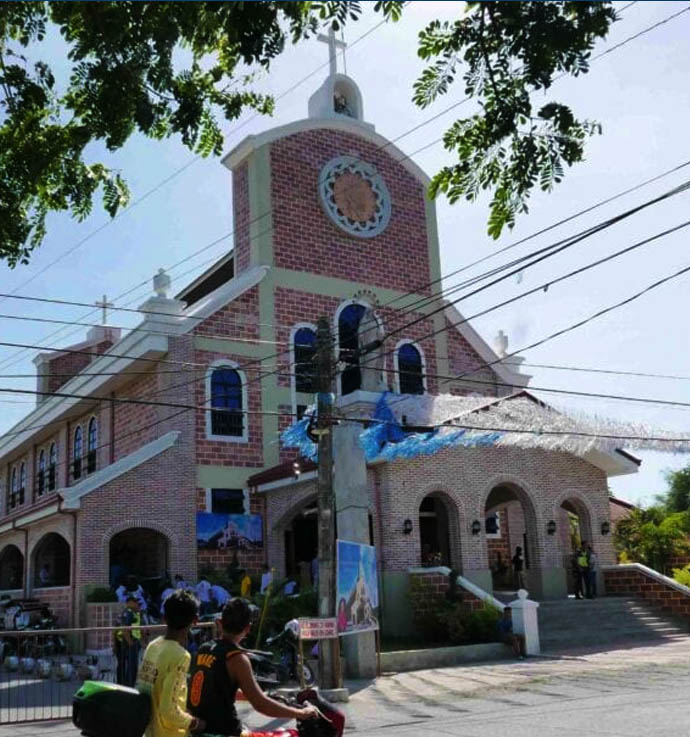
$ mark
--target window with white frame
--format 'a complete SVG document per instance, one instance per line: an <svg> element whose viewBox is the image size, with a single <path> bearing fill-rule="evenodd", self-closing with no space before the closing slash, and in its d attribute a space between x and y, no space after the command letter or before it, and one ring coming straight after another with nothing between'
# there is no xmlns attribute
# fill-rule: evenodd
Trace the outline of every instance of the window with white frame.
<svg viewBox="0 0 690 737"><path fill-rule="evenodd" d="M398 378L398 385L400 393L405 394L423 394L425 390L424 379L424 369L421 351L412 342L404 342L398 346L396 353L396 367Z"/></svg>
<svg viewBox="0 0 690 737"><path fill-rule="evenodd" d="M74 433L73 452L73 461L72 465L73 473L73 479L77 480L81 477L82 473L83 440L83 434L81 426L77 426Z"/></svg>
<svg viewBox="0 0 690 737"><path fill-rule="evenodd" d="M25 500L26 478L26 465L23 461L20 466L19 477L18 502L19 505L23 505Z"/></svg>
<svg viewBox="0 0 690 737"><path fill-rule="evenodd" d="M98 426L96 418L92 417L89 421L87 435L87 473L89 474L95 472L97 467L97 455L98 433Z"/></svg>
<svg viewBox="0 0 690 737"><path fill-rule="evenodd" d="M18 498L18 480L17 467L12 468L10 484L8 491L7 506L9 512L17 506Z"/></svg>
<svg viewBox="0 0 690 737"><path fill-rule="evenodd" d="M207 375L207 389L210 408L207 412L207 435L215 439L236 440L246 440L247 434L247 423L245 419L246 409L246 390L241 372L230 363L225 363L212 366Z"/></svg>
<svg viewBox="0 0 690 737"><path fill-rule="evenodd" d="M49 452L48 475L48 491L53 491L56 487L57 455L57 446L54 441L50 446Z"/></svg>
<svg viewBox="0 0 690 737"><path fill-rule="evenodd" d="M38 461L36 481L36 486L37 496L40 497L44 494L46 487L46 455L44 450L41 450L39 454Z"/></svg>
<svg viewBox="0 0 690 737"><path fill-rule="evenodd" d="M338 338L339 354L336 359L344 365L340 378L342 395L346 395L355 391L361 387L361 373L359 355L359 326L366 309L365 305L358 303L352 303L343 308L338 315Z"/></svg>
<svg viewBox="0 0 690 737"><path fill-rule="evenodd" d="M294 334L293 343L295 387L295 392L312 394L316 391L315 380L316 331L313 328L305 326L297 329Z"/></svg>

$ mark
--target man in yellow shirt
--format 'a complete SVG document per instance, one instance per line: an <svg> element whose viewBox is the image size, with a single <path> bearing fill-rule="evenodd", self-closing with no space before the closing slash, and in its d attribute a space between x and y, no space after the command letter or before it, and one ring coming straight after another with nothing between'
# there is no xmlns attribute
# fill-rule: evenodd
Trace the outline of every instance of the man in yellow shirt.
<svg viewBox="0 0 690 737"><path fill-rule="evenodd" d="M146 737L187 737L190 732L203 732L206 726L204 720L195 717L187 712L187 675L191 658L184 646L187 642L189 629L197 620L199 603L195 596L186 590L177 590L166 599L163 605L164 620L167 626L166 634L155 639L147 646L139 671L137 686L139 691L150 695L152 708L151 719L146 731Z"/></svg>

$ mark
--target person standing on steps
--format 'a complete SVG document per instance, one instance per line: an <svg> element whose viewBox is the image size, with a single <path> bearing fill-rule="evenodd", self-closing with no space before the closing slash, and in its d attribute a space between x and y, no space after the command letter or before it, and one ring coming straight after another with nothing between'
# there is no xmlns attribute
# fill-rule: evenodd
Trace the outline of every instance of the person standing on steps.
<svg viewBox="0 0 690 737"><path fill-rule="evenodd" d="M512 559L514 577L514 584L517 590L525 588L524 567L524 559L522 549L522 547L516 546L515 553Z"/></svg>
<svg viewBox="0 0 690 737"><path fill-rule="evenodd" d="M583 541L580 547L577 560L578 567L580 571L581 583L581 592L584 588L584 594L588 599L592 598L591 593L591 581L589 573L589 565L590 563L588 550L589 546L587 542Z"/></svg>

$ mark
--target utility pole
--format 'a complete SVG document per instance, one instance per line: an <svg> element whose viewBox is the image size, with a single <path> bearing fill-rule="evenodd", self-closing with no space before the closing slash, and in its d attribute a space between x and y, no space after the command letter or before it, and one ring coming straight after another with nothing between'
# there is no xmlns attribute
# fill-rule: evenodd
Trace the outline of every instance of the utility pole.
<svg viewBox="0 0 690 737"><path fill-rule="evenodd" d="M335 617L335 510L333 486L333 345L329 321L325 316L318 320L316 344L317 423L318 447L318 589L319 615L322 619ZM340 674L336 672L339 665L339 658L336 649L340 646L337 639L319 641L319 653L321 680L321 688L330 689L340 687Z"/></svg>

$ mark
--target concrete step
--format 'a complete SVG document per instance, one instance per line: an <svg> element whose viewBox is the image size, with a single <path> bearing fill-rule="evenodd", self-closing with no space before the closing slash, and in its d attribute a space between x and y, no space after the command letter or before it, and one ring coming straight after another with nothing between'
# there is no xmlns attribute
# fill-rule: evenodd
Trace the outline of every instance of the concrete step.
<svg viewBox="0 0 690 737"><path fill-rule="evenodd" d="M670 615L640 599L611 597L604 597L591 600L578 600L572 599L540 602L538 613L541 645L545 652L581 648L604 649L614 643L687 641L690 645L690 622Z"/></svg>

